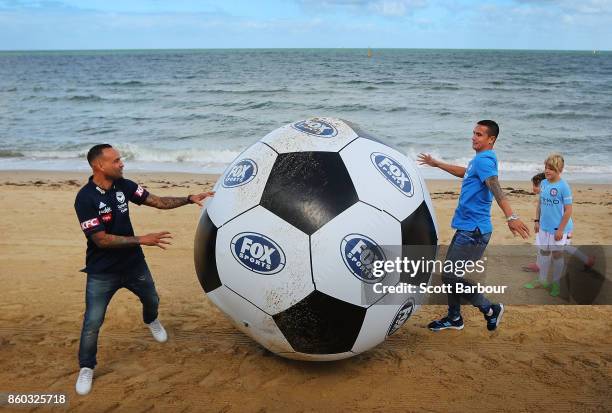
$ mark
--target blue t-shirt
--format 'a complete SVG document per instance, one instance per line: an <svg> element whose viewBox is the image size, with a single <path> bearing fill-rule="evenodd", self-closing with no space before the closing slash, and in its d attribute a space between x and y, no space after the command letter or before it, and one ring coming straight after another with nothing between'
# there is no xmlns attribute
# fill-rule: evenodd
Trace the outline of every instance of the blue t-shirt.
<svg viewBox="0 0 612 413"><path fill-rule="evenodd" d="M91 236L97 232L104 231L109 234L124 236L134 236L134 232L130 221L128 203L130 201L138 205L142 204L149 194L147 190L130 180L122 178L115 181L109 190L105 190L97 186L90 177L88 182L77 194L74 205L81 228L87 238L86 266L82 271L88 273L108 273L137 271L144 262L144 256L141 246L136 246L125 248L100 248L92 241Z"/></svg>
<svg viewBox="0 0 612 413"><path fill-rule="evenodd" d="M545 232L554 233L560 225L565 208L564 206L572 204L572 195L571 190L567 182L561 179L553 184L546 179L541 182L540 201L540 228ZM570 218L563 232L568 233L572 231L573 227L572 219Z"/></svg>
<svg viewBox="0 0 612 413"><path fill-rule="evenodd" d="M462 183L461 191L458 203L451 225L454 229L474 231L477 227L481 233L488 233L493 231L490 213L493 196L489 189L485 183L486 179L498 175L498 167L496 155L493 150L487 150L478 153L468 164Z"/></svg>

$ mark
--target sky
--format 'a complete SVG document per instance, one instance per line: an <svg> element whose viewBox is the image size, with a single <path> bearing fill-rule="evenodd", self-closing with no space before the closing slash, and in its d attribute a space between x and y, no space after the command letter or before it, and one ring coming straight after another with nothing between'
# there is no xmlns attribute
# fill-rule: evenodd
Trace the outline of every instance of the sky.
<svg viewBox="0 0 612 413"><path fill-rule="evenodd" d="M612 50L612 0L389 0L172 0L0 0L0 50L129 49L222 48L451 48L499 49L604 50Z"/></svg>

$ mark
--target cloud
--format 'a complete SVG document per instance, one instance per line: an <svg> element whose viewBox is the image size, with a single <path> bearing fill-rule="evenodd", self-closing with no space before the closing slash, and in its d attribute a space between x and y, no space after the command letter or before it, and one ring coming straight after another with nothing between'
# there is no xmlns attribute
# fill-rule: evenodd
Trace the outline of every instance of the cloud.
<svg viewBox="0 0 612 413"><path fill-rule="evenodd" d="M307 10L336 9L342 11L347 11L356 14L372 14L393 17L400 17L408 15L418 9L426 8L428 4L428 0L296 0Z"/></svg>
<svg viewBox="0 0 612 413"><path fill-rule="evenodd" d="M9 11L18 11L22 10L29 11L68 11L85 10L60 1L52 0L0 0L0 10Z"/></svg>
<svg viewBox="0 0 612 413"><path fill-rule="evenodd" d="M563 12L571 14L612 14L612 0L582 0L578 1L574 0L515 0L516 4L535 5L552 9L557 9Z"/></svg>

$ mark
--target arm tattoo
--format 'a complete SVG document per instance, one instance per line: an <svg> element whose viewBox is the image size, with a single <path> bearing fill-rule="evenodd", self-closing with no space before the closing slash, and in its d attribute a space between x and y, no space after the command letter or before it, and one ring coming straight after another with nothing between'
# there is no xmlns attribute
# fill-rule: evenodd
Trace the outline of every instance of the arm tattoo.
<svg viewBox="0 0 612 413"><path fill-rule="evenodd" d="M171 209L186 205L189 203L187 197L159 197L150 193L142 204L149 206L159 209Z"/></svg>
<svg viewBox="0 0 612 413"><path fill-rule="evenodd" d="M498 204L500 204L502 200L506 198L506 196L502 190L499 183L498 178L497 176L492 176L485 181L487 186L493 194Z"/></svg>
<svg viewBox="0 0 612 413"><path fill-rule="evenodd" d="M91 235L92 239L97 246L101 248L123 248L136 246L140 244L138 238L134 236L120 236L111 234L107 234L104 230Z"/></svg>

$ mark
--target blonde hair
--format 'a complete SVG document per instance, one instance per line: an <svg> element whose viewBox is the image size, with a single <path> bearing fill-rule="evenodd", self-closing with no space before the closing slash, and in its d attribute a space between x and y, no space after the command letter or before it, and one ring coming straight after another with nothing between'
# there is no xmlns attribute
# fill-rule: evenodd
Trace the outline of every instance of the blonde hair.
<svg viewBox="0 0 612 413"><path fill-rule="evenodd" d="M552 153L554 154L549 155L545 161L545 166L549 167L549 168L554 170L558 173L562 173L564 166L564 160L563 156L557 153Z"/></svg>

